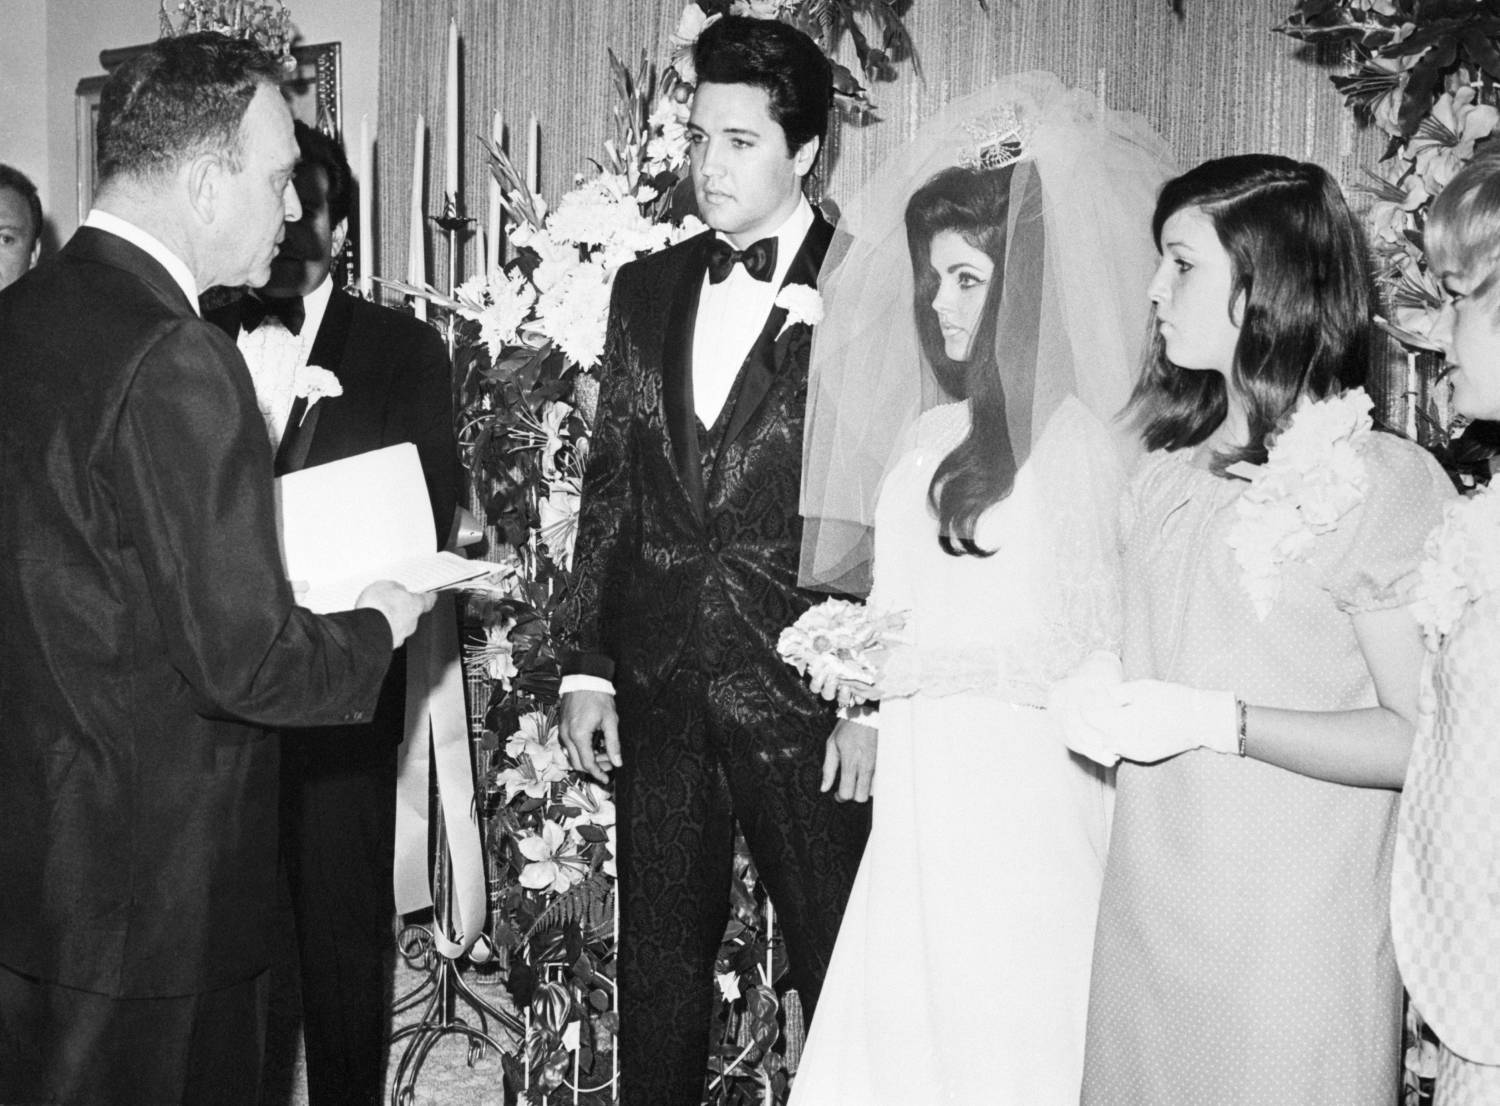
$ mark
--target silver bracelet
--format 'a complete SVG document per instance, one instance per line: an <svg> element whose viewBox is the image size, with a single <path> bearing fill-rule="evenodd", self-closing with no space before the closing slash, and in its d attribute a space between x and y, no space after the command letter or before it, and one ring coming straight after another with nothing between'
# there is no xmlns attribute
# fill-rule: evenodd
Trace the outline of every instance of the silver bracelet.
<svg viewBox="0 0 1500 1106"><path fill-rule="evenodd" d="M1237 715L1237 754L1242 758L1246 756L1247 727L1248 705L1243 699L1236 699Z"/></svg>

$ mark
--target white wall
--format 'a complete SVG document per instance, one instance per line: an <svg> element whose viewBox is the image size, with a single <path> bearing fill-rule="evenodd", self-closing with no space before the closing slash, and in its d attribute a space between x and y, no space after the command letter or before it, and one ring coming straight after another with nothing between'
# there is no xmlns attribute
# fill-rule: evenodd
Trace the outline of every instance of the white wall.
<svg viewBox="0 0 1500 1106"><path fill-rule="evenodd" d="M0 159L17 165L37 182L56 242L64 241L77 226L75 92L79 79L104 73L97 60L103 50L149 42L158 35L158 4L147 0L0 0ZM380 22L380 0L292 0L287 4L304 43L341 42L344 122L354 141L361 112L376 113Z"/></svg>
<svg viewBox="0 0 1500 1106"><path fill-rule="evenodd" d="M361 113L369 113L373 134L377 125L377 94L380 28L380 0L287 0L303 44L339 42L341 46L342 120L347 153L357 169L357 148Z"/></svg>
<svg viewBox="0 0 1500 1106"><path fill-rule="evenodd" d="M32 0L0 0L0 161L18 168L36 183L47 208L49 176L47 143L48 103L45 93L47 33L46 10Z"/></svg>

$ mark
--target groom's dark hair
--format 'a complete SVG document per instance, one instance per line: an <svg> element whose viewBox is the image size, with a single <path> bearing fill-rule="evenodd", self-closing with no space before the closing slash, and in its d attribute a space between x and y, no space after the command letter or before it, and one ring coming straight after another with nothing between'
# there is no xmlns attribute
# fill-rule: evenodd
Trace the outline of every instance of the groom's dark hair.
<svg viewBox="0 0 1500 1106"><path fill-rule="evenodd" d="M742 84L761 88L769 95L771 115L783 130L791 154L814 138L825 140L833 94L832 67L818 45L806 34L779 20L725 15L705 28L694 47L694 65L699 83Z"/></svg>

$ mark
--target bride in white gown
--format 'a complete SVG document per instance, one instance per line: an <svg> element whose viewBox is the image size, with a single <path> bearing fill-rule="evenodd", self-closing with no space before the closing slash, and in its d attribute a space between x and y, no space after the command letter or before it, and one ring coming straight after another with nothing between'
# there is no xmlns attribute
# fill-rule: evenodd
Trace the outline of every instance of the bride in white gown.
<svg viewBox="0 0 1500 1106"><path fill-rule="evenodd" d="M1140 305L1156 259L1148 223L1157 188L1173 171L1162 143L1138 118L1108 111L1046 74L1023 74L952 105L879 171L840 225L822 287L828 315L815 331L804 477L804 583L862 593L873 553L872 607L908 613L902 644L889 650L873 715L840 723L877 729L873 827L791 1095L792 1106L970 1103L1077 1104L1093 935L1108 827L1111 781L1064 747L1045 709L1050 685L1120 638L1116 510L1130 453L1111 421L1127 398L1146 319Z"/></svg>

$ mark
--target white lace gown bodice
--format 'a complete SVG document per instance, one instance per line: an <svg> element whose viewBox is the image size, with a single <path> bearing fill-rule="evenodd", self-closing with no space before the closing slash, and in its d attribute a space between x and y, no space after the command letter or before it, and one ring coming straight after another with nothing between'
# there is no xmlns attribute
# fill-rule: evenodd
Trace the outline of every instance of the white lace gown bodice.
<svg viewBox="0 0 1500 1106"><path fill-rule="evenodd" d="M1116 512L1123 480L1108 431L1080 404L1069 400L1055 413L1007 497L982 515L975 539L994 555L954 557L942 551L926 496L936 466L968 432L968 408L955 404L927 412L882 487L876 513L873 607L907 612L906 636L924 659L920 691L881 703L872 829L792 1094L793 1106L941 1103L1076 1106L1081 1075L1091 952L1112 790L1103 772L1067 752L1043 707L1050 683L1070 672L1093 649L1118 649L1120 615Z"/></svg>

